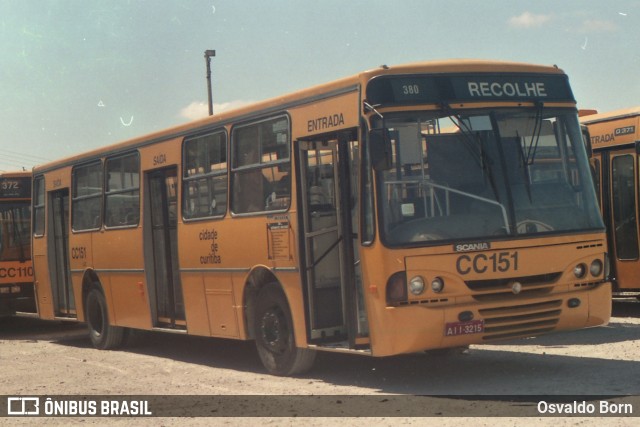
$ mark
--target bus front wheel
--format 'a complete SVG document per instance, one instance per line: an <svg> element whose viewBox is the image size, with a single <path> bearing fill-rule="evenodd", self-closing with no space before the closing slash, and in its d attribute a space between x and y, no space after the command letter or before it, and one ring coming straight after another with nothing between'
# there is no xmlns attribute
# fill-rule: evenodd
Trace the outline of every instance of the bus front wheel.
<svg viewBox="0 0 640 427"><path fill-rule="evenodd" d="M92 343L96 348L105 350L117 348L121 346L124 340L124 328L114 326L110 325L106 301L103 293L99 288L94 288L88 294L85 305L86 309L85 315L89 331L89 335Z"/></svg>
<svg viewBox="0 0 640 427"><path fill-rule="evenodd" d="M293 329L293 323L288 304L284 295L277 285L272 283L267 285L259 292L255 312L254 332L258 353L264 366L271 374L285 376L303 373L309 370L313 364L316 354L314 350L296 347Z"/></svg>

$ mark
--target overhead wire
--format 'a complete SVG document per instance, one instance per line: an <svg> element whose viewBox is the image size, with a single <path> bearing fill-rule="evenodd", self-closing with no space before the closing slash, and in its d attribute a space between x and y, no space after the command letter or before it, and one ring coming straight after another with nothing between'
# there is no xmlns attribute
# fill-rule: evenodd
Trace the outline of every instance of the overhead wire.
<svg viewBox="0 0 640 427"><path fill-rule="evenodd" d="M0 171L27 169L30 169L32 166L50 161L48 158L30 154L23 153L3 148L0 157Z"/></svg>

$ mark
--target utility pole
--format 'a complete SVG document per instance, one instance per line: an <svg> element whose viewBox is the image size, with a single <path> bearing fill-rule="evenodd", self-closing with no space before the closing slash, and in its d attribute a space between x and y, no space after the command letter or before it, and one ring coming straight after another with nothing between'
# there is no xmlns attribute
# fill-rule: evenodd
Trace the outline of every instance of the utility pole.
<svg viewBox="0 0 640 427"><path fill-rule="evenodd" d="M213 115L212 91L211 80L211 57L215 57L215 50L205 50L204 56L206 63L206 75L208 91L208 99L209 115Z"/></svg>

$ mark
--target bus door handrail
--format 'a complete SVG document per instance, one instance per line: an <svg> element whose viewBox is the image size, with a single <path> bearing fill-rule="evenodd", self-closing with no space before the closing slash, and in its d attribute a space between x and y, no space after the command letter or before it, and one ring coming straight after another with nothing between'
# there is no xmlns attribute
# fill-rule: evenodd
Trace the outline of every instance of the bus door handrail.
<svg viewBox="0 0 640 427"><path fill-rule="evenodd" d="M318 258L317 259L312 265L306 267L306 271L308 271L316 267L333 249L342 241L343 237L341 234L336 241Z"/></svg>

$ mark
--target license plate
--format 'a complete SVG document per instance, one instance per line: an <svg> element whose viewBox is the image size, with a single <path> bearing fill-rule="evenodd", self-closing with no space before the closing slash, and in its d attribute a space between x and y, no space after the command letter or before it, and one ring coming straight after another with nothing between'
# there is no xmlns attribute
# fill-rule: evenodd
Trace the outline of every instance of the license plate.
<svg viewBox="0 0 640 427"><path fill-rule="evenodd" d="M474 321L462 322L456 322L446 323L444 333L445 336L451 336L472 334L484 332L484 320L472 320Z"/></svg>

